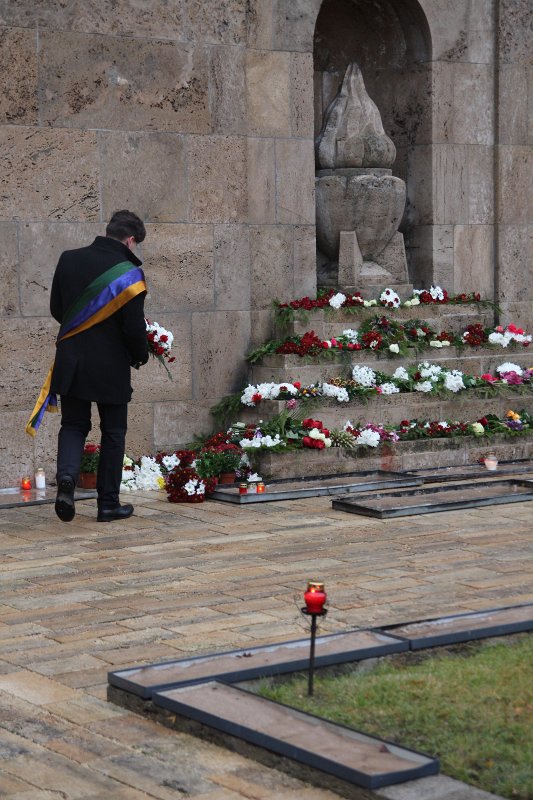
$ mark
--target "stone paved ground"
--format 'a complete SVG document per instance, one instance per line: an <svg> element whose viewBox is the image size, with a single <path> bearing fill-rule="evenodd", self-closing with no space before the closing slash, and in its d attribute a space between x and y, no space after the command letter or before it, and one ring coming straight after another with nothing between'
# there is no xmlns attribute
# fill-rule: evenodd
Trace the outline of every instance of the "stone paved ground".
<svg viewBox="0 0 533 800"><path fill-rule="evenodd" d="M3 555L0 602L0 797L10 800L133 800L190 798L197 800L334 800L334 793L304 784L216 746L163 728L106 702L106 671L140 663L298 638L307 633L298 609L307 578L315 577L325 580L331 608L322 631L331 632L518 603L533 600L531 557L532 505L527 503L382 521L332 511L328 497L239 508L214 502L197 505L169 505L160 493L148 493L136 497L136 516L124 523L96 524L94 500L78 504L76 520L69 526L56 521L52 505L0 510L0 538Z"/></svg>

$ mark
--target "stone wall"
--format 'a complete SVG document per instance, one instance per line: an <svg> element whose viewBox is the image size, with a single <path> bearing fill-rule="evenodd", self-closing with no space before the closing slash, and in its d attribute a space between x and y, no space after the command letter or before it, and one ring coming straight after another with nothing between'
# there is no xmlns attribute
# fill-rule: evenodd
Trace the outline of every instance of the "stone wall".
<svg viewBox="0 0 533 800"><path fill-rule="evenodd" d="M53 353L57 326L47 315L51 277L60 251L89 243L117 207L129 207L145 218L148 234L142 250L150 290L146 314L175 331L177 361L173 383L155 362L135 375L127 450L133 455L179 445L212 427L208 409L220 397L239 388L246 375L244 352L270 335L270 300L311 293L315 288L313 56L315 25L323 0L145 0L89 0L65 3L60 0L0 0L0 145L2 156L0 204L1 335L0 486L13 485L21 474L43 464L52 477L58 419L49 414L34 442L22 431ZM406 178L410 200L406 231L414 284L438 282L449 289L495 292L515 321L531 320L532 260L527 251L527 163L531 134L527 44L531 20L528 0L390 0L403 29L424 19L429 37L431 89L424 88L428 108L423 135L410 152L404 129L414 122L407 111L393 114L395 92L390 80L379 93L386 130L399 147L399 175ZM375 74L369 84L380 89ZM357 0L353 5L376 6Z"/></svg>

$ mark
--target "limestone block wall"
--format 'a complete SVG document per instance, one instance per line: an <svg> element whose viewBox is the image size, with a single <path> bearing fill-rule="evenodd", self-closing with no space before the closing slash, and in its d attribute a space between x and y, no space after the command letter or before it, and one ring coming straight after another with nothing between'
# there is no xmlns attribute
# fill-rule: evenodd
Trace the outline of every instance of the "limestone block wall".
<svg viewBox="0 0 533 800"><path fill-rule="evenodd" d="M209 407L242 384L246 370L243 354L270 335L271 299L315 292L314 174L311 54L279 44L275 5L267 0L184 0L172 3L89 0L84 3L19 0L0 3L0 150L2 157L0 204L1 335L0 486L14 485L22 474L41 464L53 478L58 419L49 413L34 442L22 431L53 355L57 325L48 317L49 286L60 251L90 243L116 208L130 207L146 220L147 238L141 249L149 288L146 314L175 332L177 361L172 383L155 361L134 376L127 451L134 455L177 446L212 428Z"/></svg>
<svg viewBox="0 0 533 800"><path fill-rule="evenodd" d="M59 252L91 242L117 207L130 207L145 219L148 235L142 249L150 291L146 314L175 331L177 363L173 383L155 362L135 376L127 449L132 455L177 446L210 429L209 407L245 380L245 351L270 336L270 300L314 292L316 285L314 182L313 50L316 21L324 0L144 0L87 0L83 3L55 0L0 0L0 274L2 282L0 301L0 486L12 485L21 474L43 464L52 476L58 421L50 414L34 442L22 432L41 382L52 358L57 327L48 314L49 287ZM406 31L423 16L431 47L416 94L410 95L407 77L395 84L395 67L369 77L389 134L398 145L398 171L410 191L406 228L412 281L417 285L437 282L452 290L494 292L514 321L531 321L532 261L528 248L528 159L531 142L530 4L525 0L381 0ZM418 111L413 100L423 88L427 104L414 146L407 134ZM378 0L350 0L371 12Z"/></svg>

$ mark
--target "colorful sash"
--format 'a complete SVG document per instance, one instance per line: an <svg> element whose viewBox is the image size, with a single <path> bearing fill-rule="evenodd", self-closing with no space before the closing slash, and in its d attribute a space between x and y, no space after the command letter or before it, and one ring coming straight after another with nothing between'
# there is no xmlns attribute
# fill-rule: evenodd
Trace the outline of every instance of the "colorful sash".
<svg viewBox="0 0 533 800"><path fill-rule="evenodd" d="M82 293L66 312L57 337L56 344L96 325L109 317L137 295L147 290L143 272L139 267L134 267L131 262L126 261L113 266L93 281ZM35 436L43 418L45 411L57 412L57 396L50 392L54 361L51 366L25 430L31 437Z"/></svg>

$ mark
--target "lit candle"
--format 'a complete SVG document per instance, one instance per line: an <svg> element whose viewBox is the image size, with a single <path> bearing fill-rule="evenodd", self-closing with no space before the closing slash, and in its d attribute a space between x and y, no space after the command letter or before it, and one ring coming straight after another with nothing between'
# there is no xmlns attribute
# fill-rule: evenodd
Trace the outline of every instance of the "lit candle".
<svg viewBox="0 0 533 800"><path fill-rule="evenodd" d="M46 482L44 469L38 468L35 474L35 489L46 489Z"/></svg>
<svg viewBox="0 0 533 800"><path fill-rule="evenodd" d="M326 592L324 590L324 583L316 581L309 581L306 592L304 594L304 600L306 604L307 613L312 614L321 614L327 598Z"/></svg>
<svg viewBox="0 0 533 800"><path fill-rule="evenodd" d="M265 491L265 484L262 482L258 482L256 488L256 492L259 493L264 493Z"/></svg>
<svg viewBox="0 0 533 800"><path fill-rule="evenodd" d="M21 480L21 489L24 490L30 490L31 488L31 481L29 476L24 476Z"/></svg>

